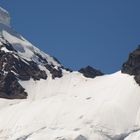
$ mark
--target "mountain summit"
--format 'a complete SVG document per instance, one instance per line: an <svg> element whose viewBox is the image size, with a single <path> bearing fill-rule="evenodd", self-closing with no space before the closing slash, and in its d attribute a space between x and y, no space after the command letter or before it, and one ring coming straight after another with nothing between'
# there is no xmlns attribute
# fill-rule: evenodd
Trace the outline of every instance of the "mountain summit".
<svg viewBox="0 0 140 140"><path fill-rule="evenodd" d="M47 79L49 73L51 75L53 79L57 77L62 77L62 73L63 67L56 59L41 51L25 39L19 34L10 27L10 17L7 11L2 8L0 8L0 33L1 31L0 38L0 84L0 97L2 98L17 99L22 99L27 98L27 93L23 87L19 84L19 80L21 80L26 81L31 79L29 78L35 79L33 80Z"/></svg>
<svg viewBox="0 0 140 140"><path fill-rule="evenodd" d="M44 79L45 81L49 76L53 79L62 77L64 73L69 73L70 71L69 70L64 68L57 59L43 52L37 48L10 27L10 17L7 11L2 8L0 8L0 33L1 31L0 38L0 89L0 98L17 99L23 99L27 98L28 94L18 81L27 81L31 79L36 80ZM94 74L94 77L99 75L95 69L93 72L92 70L92 74ZM91 74L89 74L90 78Z"/></svg>
<svg viewBox="0 0 140 140"><path fill-rule="evenodd" d="M139 64L140 56L140 47L131 53L128 60L124 63L121 71L108 75L103 75L103 73L89 66L78 71L72 71L66 68L55 58L43 52L37 48L10 27L10 17L7 11L1 8L0 9L0 140L140 140L140 79L140 68Z"/></svg>
<svg viewBox="0 0 140 140"><path fill-rule="evenodd" d="M134 76L136 82L140 85L140 46L139 44L138 48L131 53L130 54L128 59L123 65L122 69L122 73L126 73Z"/></svg>
<svg viewBox="0 0 140 140"><path fill-rule="evenodd" d="M0 7L0 23L1 23L7 26L10 26L10 16L8 12L4 9Z"/></svg>

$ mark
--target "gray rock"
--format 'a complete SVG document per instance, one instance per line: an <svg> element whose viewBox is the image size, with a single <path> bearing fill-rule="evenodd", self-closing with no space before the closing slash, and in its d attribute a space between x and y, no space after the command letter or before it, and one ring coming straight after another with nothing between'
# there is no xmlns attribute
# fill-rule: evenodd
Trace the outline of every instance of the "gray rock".
<svg viewBox="0 0 140 140"><path fill-rule="evenodd" d="M90 78L95 78L97 76L101 76L104 74L100 71L95 69L90 66L86 66L88 67L82 68L78 71L83 74L85 77Z"/></svg>
<svg viewBox="0 0 140 140"><path fill-rule="evenodd" d="M124 73L131 75L134 75L134 78L136 82L140 85L140 46L138 46L138 48L131 53L130 54L128 60L124 63L122 67L121 72Z"/></svg>

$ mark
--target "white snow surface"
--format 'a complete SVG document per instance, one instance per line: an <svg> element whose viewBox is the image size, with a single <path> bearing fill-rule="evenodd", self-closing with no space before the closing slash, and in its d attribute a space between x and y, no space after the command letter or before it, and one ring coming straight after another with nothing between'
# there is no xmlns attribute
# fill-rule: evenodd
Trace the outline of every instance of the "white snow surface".
<svg viewBox="0 0 140 140"><path fill-rule="evenodd" d="M24 87L28 94L28 99L22 100L16 100L0 99L0 140L140 140L140 86L135 82L134 77L126 74L122 74L120 71L113 74L97 77L93 79L86 78L81 74L77 72L67 72L63 69L63 77L52 80L50 72L46 70L48 76L47 80L34 81L33 79L26 81L20 81L20 84ZM9 27L10 23L9 14L4 10L0 8L0 47L4 41L8 41L14 48L19 57L31 61L38 63L40 69L45 70L43 63L39 61L37 54L41 55L45 59L51 64L57 67L61 66L53 57L41 51ZM6 52L10 53L11 52L3 47L1 49Z"/></svg>
<svg viewBox="0 0 140 140"><path fill-rule="evenodd" d="M8 100L0 99L0 140L124 140L139 140L135 138L140 137L139 129L140 131L140 88L134 80L132 76L118 72L111 75L107 75L91 79L86 78L77 72L65 74L62 78L60 78L53 80L52 79L36 81L31 80L27 82L20 81L21 84L26 90L29 94L28 100Z"/></svg>

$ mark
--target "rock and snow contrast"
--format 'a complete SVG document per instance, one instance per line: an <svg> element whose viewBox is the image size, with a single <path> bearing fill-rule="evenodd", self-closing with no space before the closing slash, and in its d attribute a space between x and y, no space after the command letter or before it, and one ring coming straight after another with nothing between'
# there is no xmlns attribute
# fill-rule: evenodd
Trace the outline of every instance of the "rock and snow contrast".
<svg viewBox="0 0 140 140"><path fill-rule="evenodd" d="M113 74L107 75L103 75L103 73L89 66L78 71L72 71L67 69L55 58L39 50L10 27L10 18L8 12L1 8L0 9L0 140L140 140L140 71L140 47L130 54L128 61L123 64L122 70Z"/></svg>

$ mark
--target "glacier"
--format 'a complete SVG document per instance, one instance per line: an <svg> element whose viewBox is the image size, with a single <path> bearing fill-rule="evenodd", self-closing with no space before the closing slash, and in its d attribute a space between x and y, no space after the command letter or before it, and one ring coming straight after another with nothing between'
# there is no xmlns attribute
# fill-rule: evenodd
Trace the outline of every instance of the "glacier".
<svg viewBox="0 0 140 140"><path fill-rule="evenodd" d="M132 137L131 135L139 134L140 130L140 89L138 85L134 80L132 76L118 72L111 75L107 75L90 79L84 77L76 71L72 73L66 74L62 78L53 80L51 78L48 80L43 80L37 81L31 80L27 82L21 81L21 85L28 91L29 95L28 99L22 100L12 100L0 99L0 139L15 140L19 140L22 138L26 137L27 140L64 140L62 139L71 140L77 140L80 136L82 140L122 140L128 137ZM134 138L130 140L135 140L135 136Z"/></svg>
<svg viewBox="0 0 140 140"><path fill-rule="evenodd" d="M1 47L5 40L11 44L16 51L15 53L2 46L1 51L18 55L22 60L33 61L37 64L39 68L47 73L47 79L34 80L32 77L27 81L19 79L19 82L28 94L27 99L12 99L14 100L0 98L0 140L140 140L140 86L136 82L133 75L125 74L120 71L115 73L96 77L97 78L87 78L77 71L70 72L62 68L63 77L53 79L49 70L46 69L43 62L40 62L36 54L38 54L47 61L49 65L53 65L57 69L62 66L53 57L41 51L24 38L10 27L10 18L8 12L1 8L0 11L0 21L1 25L0 28L1 32L0 45Z"/></svg>

